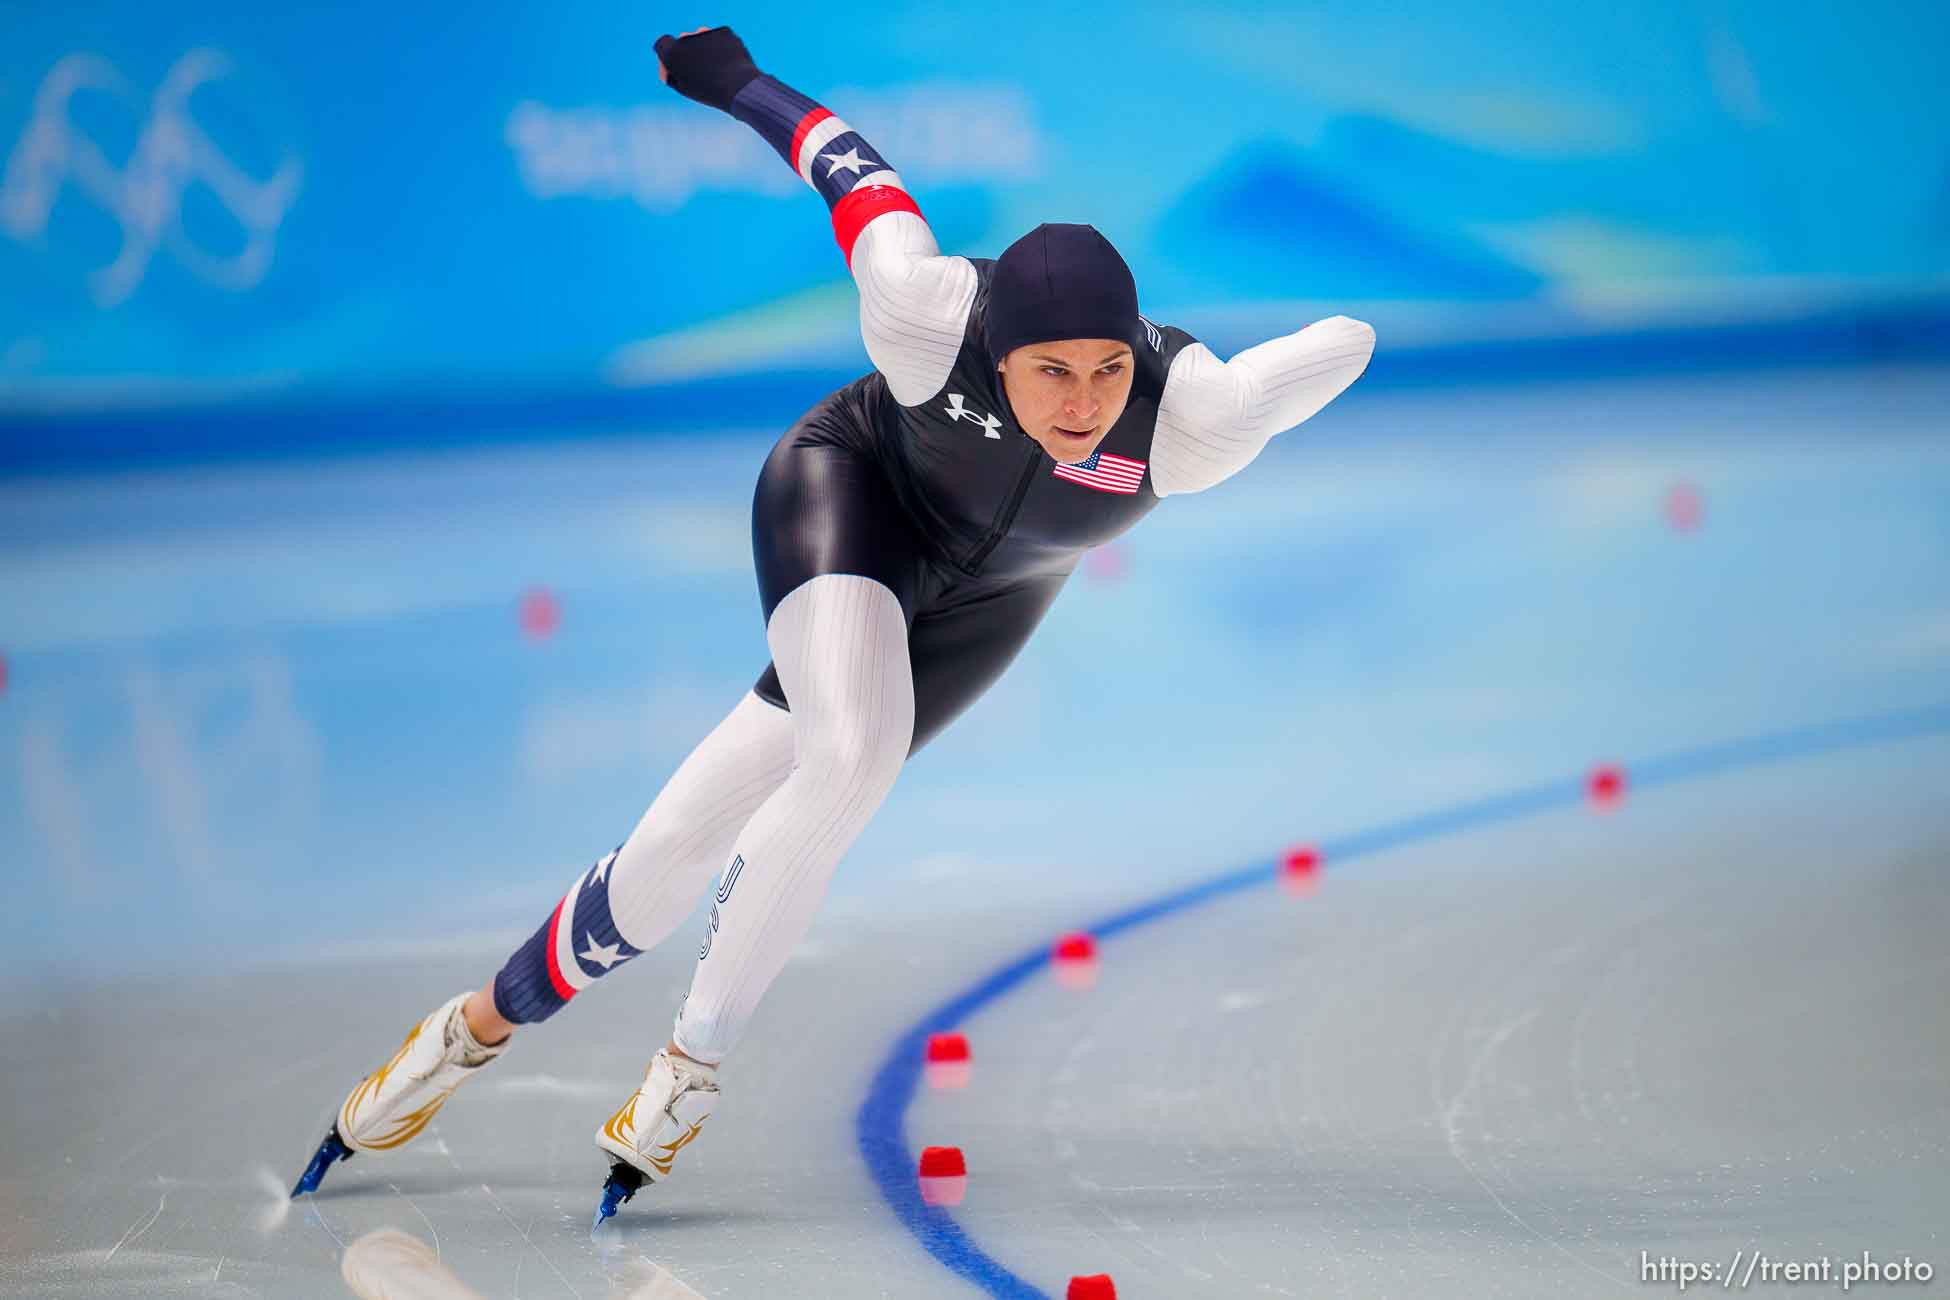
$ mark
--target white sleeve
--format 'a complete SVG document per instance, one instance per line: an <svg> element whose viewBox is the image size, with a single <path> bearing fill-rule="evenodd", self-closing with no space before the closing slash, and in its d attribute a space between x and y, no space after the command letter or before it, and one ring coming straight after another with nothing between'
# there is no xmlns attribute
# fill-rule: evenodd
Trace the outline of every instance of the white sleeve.
<svg viewBox="0 0 1950 1300"><path fill-rule="evenodd" d="M941 256L931 231L923 219L909 211L891 211L876 217L863 228L851 252L851 271L859 290L861 331L868 355L887 381L893 397L904 406L920 405L935 396L947 381L962 345L965 328L978 288L977 270L965 257Z"/></svg>
<svg viewBox="0 0 1950 1300"><path fill-rule="evenodd" d="M1242 351L1229 362L1221 362L1204 344L1190 343L1174 357L1158 407L1150 467L1154 490L1159 496L1204 490L1226 479L1252 461L1271 437L1308 419L1351 384L1366 368L1374 347L1375 333L1370 325L1341 315Z"/></svg>

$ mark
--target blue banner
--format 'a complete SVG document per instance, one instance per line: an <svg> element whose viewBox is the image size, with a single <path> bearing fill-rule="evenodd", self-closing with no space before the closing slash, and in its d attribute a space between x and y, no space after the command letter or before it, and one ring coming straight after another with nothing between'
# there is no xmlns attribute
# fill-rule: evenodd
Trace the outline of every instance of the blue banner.
<svg viewBox="0 0 1950 1300"><path fill-rule="evenodd" d="M1937 61L1950 44L1950 9L1929 3L1644 5L1591 9L1515 0L1490 10L1414 0L1390 7L1126 4L1113 12L1004 5L952 12L913 2L838 12L762 2L729 15L763 67L851 120L898 167L948 251L990 256L1039 220L1091 221L1133 264L1147 311L1233 348L1341 309L1373 318L1389 349L1738 325L1876 305L1940 302L1950 261L1950 102ZM365 394L603 394L781 372L841 372L862 366L850 285L819 202L748 129L659 85L654 38L712 18L612 3L443 10L364 3L296 11L116 3L6 10L0 28L0 417L8 418Z"/></svg>

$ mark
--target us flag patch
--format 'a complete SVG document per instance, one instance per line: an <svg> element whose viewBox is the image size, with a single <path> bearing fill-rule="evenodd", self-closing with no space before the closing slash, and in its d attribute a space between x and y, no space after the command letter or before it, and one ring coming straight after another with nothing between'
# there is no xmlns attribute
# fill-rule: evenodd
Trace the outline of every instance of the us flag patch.
<svg viewBox="0 0 1950 1300"><path fill-rule="evenodd" d="M1099 451L1082 462L1075 464L1056 463L1054 476L1101 491L1120 494L1136 494L1146 470L1146 462Z"/></svg>

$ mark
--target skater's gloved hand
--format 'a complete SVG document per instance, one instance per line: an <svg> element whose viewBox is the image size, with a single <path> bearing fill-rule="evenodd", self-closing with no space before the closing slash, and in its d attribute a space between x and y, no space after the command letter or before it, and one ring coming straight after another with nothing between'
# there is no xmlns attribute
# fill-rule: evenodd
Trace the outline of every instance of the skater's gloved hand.
<svg viewBox="0 0 1950 1300"><path fill-rule="evenodd" d="M660 78L682 95L727 113L737 93L760 74L743 43L727 25L710 29L699 28L676 37L662 35L654 45L660 61Z"/></svg>

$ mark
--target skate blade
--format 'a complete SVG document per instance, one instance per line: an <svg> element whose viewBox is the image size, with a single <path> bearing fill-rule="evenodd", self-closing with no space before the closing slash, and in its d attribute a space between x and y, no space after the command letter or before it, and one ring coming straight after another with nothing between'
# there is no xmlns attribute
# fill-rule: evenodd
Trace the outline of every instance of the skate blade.
<svg viewBox="0 0 1950 1300"><path fill-rule="evenodd" d="M642 1172L624 1161L613 1163L602 1189L601 1199L592 1222L592 1236L609 1219L615 1216L621 1204L631 1199L648 1180Z"/></svg>
<svg viewBox="0 0 1950 1300"><path fill-rule="evenodd" d="M339 1133L335 1123L321 1143L306 1169L293 1188L291 1199L317 1191L325 1174L335 1161L348 1160L355 1154L344 1142Z"/></svg>

